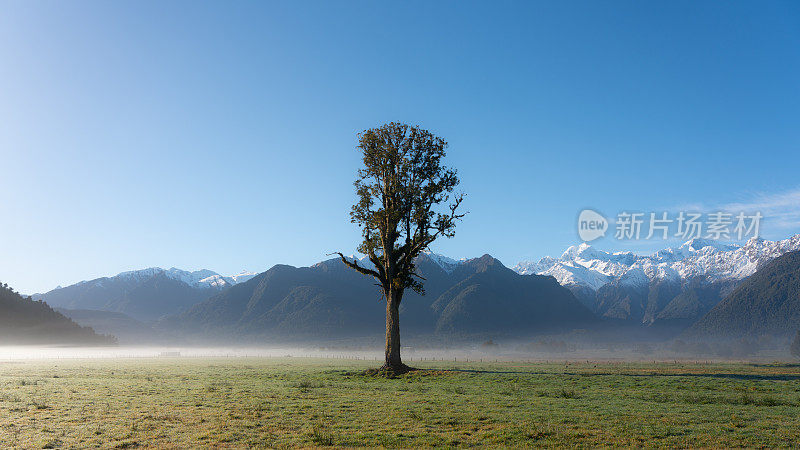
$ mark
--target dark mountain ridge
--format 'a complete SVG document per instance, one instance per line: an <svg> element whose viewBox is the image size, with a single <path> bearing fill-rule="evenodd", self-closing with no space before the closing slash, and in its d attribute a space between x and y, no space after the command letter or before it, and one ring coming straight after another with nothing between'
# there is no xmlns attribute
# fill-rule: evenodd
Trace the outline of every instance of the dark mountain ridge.
<svg viewBox="0 0 800 450"><path fill-rule="evenodd" d="M599 316L620 323L656 328L667 334L679 334L707 313L739 284L740 280L731 280L711 282L704 277L695 277L685 280L652 280L645 285L627 284L618 280L603 286L597 290L593 303L593 311Z"/></svg>
<svg viewBox="0 0 800 450"><path fill-rule="evenodd" d="M162 323L163 327L204 334L241 335L257 335L275 338L301 338L346 337L380 335L384 330L385 305L374 281L346 267L336 258L308 267L276 266L246 282L232 287ZM461 263L448 273L424 254L417 259L417 271L425 280L425 296L407 290L401 305L401 326L406 334L441 334L532 335L548 331L559 331L595 326L597 321L594 315L552 277L535 275L519 275L488 255Z"/></svg>
<svg viewBox="0 0 800 450"><path fill-rule="evenodd" d="M800 251L794 251L785 254L769 262L744 281L729 295L712 308L708 313L688 329L685 336L697 338L721 338L769 335L774 336L787 336L794 335L800 327Z"/></svg>

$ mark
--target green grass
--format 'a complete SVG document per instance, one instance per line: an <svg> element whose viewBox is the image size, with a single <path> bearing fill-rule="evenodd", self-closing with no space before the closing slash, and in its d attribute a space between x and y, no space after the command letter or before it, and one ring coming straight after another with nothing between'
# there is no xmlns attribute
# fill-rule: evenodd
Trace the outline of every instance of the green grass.
<svg viewBox="0 0 800 450"><path fill-rule="evenodd" d="M0 362L0 447L172 447L386 446L391 447L446 446L646 446L761 447L796 446L800 441L800 365L622 363L493 363L415 362L415 366L433 369L388 379L361 374L376 362L293 358L205 359L184 358L164 359L143 359Z"/></svg>

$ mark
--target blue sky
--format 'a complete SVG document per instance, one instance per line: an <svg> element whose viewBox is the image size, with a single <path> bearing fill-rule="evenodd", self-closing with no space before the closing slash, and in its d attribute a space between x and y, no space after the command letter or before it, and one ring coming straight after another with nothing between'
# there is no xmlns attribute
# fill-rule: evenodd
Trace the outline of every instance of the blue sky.
<svg viewBox="0 0 800 450"><path fill-rule="evenodd" d="M213 2L31 2L0 3L0 208L0 279L27 294L121 271L152 266L211 269L226 274L243 270L262 271L277 263L310 265L334 251L354 252L360 234L348 218L359 157L355 150L356 132L392 120L417 123L449 140L448 162L459 170L469 212L454 239L435 243L433 250L458 258L491 253L508 265L557 253L579 242L575 223L579 211L588 206L612 217L622 210L651 211L718 208L732 205L769 210L761 229L764 238L784 238L799 231L800 205L800 3L794 2ZM621 242L603 237L596 244L603 249L646 252L667 245L663 242Z"/></svg>

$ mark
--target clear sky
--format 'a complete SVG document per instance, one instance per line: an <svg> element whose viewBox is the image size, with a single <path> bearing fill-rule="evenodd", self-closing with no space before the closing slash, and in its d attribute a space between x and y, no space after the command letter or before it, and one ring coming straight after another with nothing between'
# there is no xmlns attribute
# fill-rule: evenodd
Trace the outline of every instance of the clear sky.
<svg viewBox="0 0 800 450"><path fill-rule="evenodd" d="M800 1L657 2L296 2L110 2L4 1L0 7L0 279L27 294L82 280L150 266L211 269L224 274L265 270L275 264L310 265L336 249L353 254L360 234L348 217L359 158L355 148L357 131L394 120L419 124L449 140L448 162L459 170L469 212L453 240L437 242L432 250L458 258L490 253L508 265L561 252L578 241L575 217L587 206L611 216L623 210L658 211L743 204L766 211L762 236L782 239L800 231ZM664 242L620 242L603 237L596 244L603 249L648 251L665 246Z"/></svg>

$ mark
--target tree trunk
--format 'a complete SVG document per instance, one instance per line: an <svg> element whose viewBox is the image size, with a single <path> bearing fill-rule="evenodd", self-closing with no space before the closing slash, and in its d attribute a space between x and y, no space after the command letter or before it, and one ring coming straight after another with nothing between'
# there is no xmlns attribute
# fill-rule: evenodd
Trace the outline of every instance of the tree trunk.
<svg viewBox="0 0 800 450"><path fill-rule="evenodd" d="M401 362L400 347L399 314L399 306L402 295L402 291L390 289L387 296L386 307L386 331L385 354L385 368L397 372L404 372L408 368Z"/></svg>

